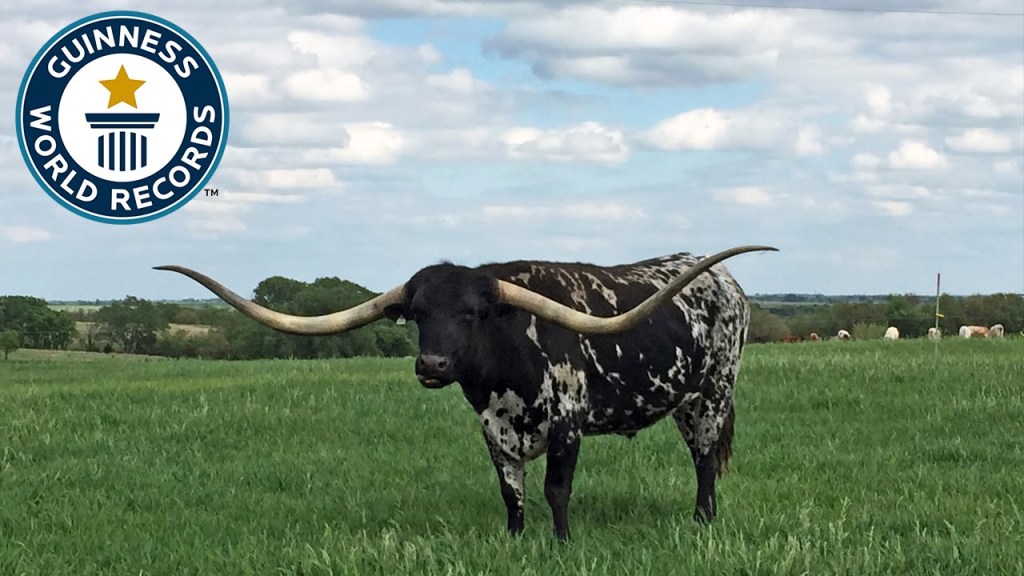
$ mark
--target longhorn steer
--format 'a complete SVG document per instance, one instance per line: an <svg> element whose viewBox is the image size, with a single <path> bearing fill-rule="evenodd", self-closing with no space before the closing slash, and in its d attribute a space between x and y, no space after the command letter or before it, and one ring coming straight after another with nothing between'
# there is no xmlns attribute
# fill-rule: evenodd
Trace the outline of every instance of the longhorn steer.
<svg viewBox="0 0 1024 576"><path fill-rule="evenodd" d="M750 314L744 293L720 261L740 253L774 248L746 245L702 259L683 253L615 267L524 261L467 268L446 263L418 271L407 283L351 309L320 317L296 317L274 312L244 299L203 274L175 266L163 267L189 276L250 317L286 333L321 335L357 328L384 316L414 320L419 330L419 352L414 369L423 386L437 389L456 381L479 418L507 510L507 530L515 534L523 530L525 462L547 453L544 494L552 510L555 536L569 538L568 506L581 438L585 435L620 434L629 437L671 414L695 463L697 484L694 519L709 522L716 514L715 479L725 471L730 454L734 423L733 392Z"/></svg>

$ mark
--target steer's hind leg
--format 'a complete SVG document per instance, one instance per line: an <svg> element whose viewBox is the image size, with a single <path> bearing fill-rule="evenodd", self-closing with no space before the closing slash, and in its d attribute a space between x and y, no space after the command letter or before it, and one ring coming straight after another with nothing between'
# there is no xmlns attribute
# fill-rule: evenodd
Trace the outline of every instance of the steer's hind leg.
<svg viewBox="0 0 1024 576"><path fill-rule="evenodd" d="M699 399L696 403L680 406L673 414L676 425L689 449L695 466L697 479L697 490L694 519L702 523L710 522L717 513L715 486L716 478L724 472L731 450L733 431L734 410L731 398L719 395Z"/></svg>
<svg viewBox="0 0 1024 576"><path fill-rule="evenodd" d="M488 442L491 458L497 474L501 494L507 510L507 527L509 534L518 535L522 532L524 525L524 487L525 467L523 461L512 459L497 447Z"/></svg>
<svg viewBox="0 0 1024 576"><path fill-rule="evenodd" d="M570 536L568 516L568 507L572 489L572 484L580 446L580 431L564 419L554 419L549 430L545 482L545 496L552 511L555 536L562 541L568 540Z"/></svg>

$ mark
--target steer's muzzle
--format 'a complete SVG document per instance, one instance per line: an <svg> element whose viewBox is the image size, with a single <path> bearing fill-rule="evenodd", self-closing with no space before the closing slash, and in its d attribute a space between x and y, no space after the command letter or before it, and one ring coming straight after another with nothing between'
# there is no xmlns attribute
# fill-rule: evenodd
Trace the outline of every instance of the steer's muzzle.
<svg viewBox="0 0 1024 576"><path fill-rule="evenodd" d="M448 357L439 355L429 354L420 354L417 358L415 366L415 370L420 383L424 386L430 388L441 388L451 383L454 379L451 369L452 365Z"/></svg>

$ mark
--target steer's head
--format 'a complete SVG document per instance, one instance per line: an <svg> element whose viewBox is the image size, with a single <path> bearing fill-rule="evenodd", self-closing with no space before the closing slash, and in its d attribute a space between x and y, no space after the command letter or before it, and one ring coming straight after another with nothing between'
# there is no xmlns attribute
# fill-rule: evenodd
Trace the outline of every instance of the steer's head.
<svg viewBox="0 0 1024 576"><path fill-rule="evenodd" d="M323 316L309 317L291 316L262 307L238 295L214 280L198 272L178 266L164 266L157 269L176 271L194 279L244 314L270 327L283 332L304 335L325 335L339 333L362 326L386 316L396 319L401 316L416 322L419 329L420 352L416 364L416 372L421 384L431 388L439 388L465 376L470 352L489 339L481 337L499 317L511 310L518 308L551 322L584 334L611 334L629 330L645 320L659 306L669 300L695 278L719 262L736 255L752 251L777 250L767 246L741 246L703 258L633 309L611 318L595 317L568 307L527 289L473 269L446 264L429 267L418 272L408 282L355 307Z"/></svg>
<svg viewBox="0 0 1024 576"><path fill-rule="evenodd" d="M416 323L419 335L419 352L414 369L421 384L429 388L440 388L464 378L472 363L486 331L491 330L498 317L513 311L514 307L502 302L498 281L493 276L460 266L443 264L423 269L413 276L405 286L405 302L388 307L386 314L393 319L402 316Z"/></svg>

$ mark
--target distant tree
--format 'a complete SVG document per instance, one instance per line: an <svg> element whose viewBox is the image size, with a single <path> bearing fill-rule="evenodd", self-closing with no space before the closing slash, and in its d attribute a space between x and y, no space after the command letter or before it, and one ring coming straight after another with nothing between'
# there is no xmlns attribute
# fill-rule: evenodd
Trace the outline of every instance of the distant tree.
<svg viewBox="0 0 1024 576"><path fill-rule="evenodd" d="M394 329L385 324L374 326L374 333L376 341L376 347L379 351L381 355L388 357L401 357L414 355L416 350L416 346L408 331Z"/></svg>
<svg viewBox="0 0 1024 576"><path fill-rule="evenodd" d="M8 360L9 353L15 351L21 347L21 337L19 333L13 330L6 330L4 331L0 331L0 351L2 351L4 356L4 360Z"/></svg>
<svg viewBox="0 0 1024 576"><path fill-rule="evenodd" d="M157 334L168 327L168 323L161 313L160 309L151 302L128 295L124 300L113 302L97 312L97 320L105 324L104 330L111 340L121 345L123 352L134 354L149 354L155 352L157 341Z"/></svg>
<svg viewBox="0 0 1024 576"><path fill-rule="evenodd" d="M866 302L841 302L833 305L833 311L837 324L836 332L839 329L845 329L852 332L855 323L880 324L886 324L887 320L886 308L882 305Z"/></svg>
<svg viewBox="0 0 1024 576"><path fill-rule="evenodd" d="M960 298L946 294L941 294L939 302L939 311L942 316L940 319L940 328L943 335L957 335L960 326L968 323L964 315ZM929 311L934 315L934 301L929 304ZM931 325L934 326L934 318Z"/></svg>
<svg viewBox="0 0 1024 576"><path fill-rule="evenodd" d="M186 306L179 306L175 315L169 319L169 322L178 324L189 325L198 325L203 324L202 319L202 315L200 311L194 308Z"/></svg>
<svg viewBox="0 0 1024 576"><path fill-rule="evenodd" d="M307 285L303 282L279 276L273 276L264 280L259 283L254 291L254 301L260 305L277 309L281 306L286 305L294 299L297 293L304 289Z"/></svg>
<svg viewBox="0 0 1024 576"><path fill-rule="evenodd" d="M895 326L903 337L920 337L925 335L929 326L934 324L933 313L928 313L926 302L923 307L921 300L917 295L891 295L887 297L887 310L888 326Z"/></svg>
<svg viewBox="0 0 1024 576"><path fill-rule="evenodd" d="M82 323L79 333L81 346L87 351L95 351L99 350L99 345L102 332L102 324L91 321Z"/></svg>
<svg viewBox="0 0 1024 576"><path fill-rule="evenodd" d="M0 301L0 330L15 330L21 335L21 347L30 348L63 349L70 343L75 333L74 324L65 313L51 309L44 299L24 296L1 296Z"/></svg>
<svg viewBox="0 0 1024 576"><path fill-rule="evenodd" d="M747 337L747 342L776 342L791 335L789 328L782 319L757 305L751 305L751 317Z"/></svg>

